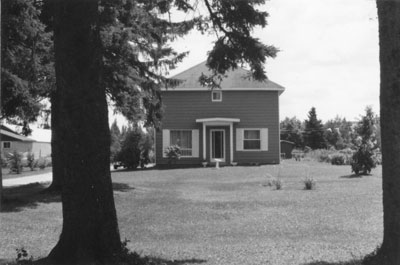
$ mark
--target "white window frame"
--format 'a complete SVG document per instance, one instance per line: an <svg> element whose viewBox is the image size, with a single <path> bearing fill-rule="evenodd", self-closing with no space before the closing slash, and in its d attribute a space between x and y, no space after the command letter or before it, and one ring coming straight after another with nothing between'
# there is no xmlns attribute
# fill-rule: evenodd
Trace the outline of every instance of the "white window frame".
<svg viewBox="0 0 400 265"><path fill-rule="evenodd" d="M261 133L261 129L244 129L243 132L243 150L246 151L261 151L262 147L261 146L261 140L262 142L261 137L262 137ZM260 147L256 149L246 149L245 146L245 142L247 141L259 141L259 145ZM259 133L259 138L257 139L253 138L255 139L245 139L245 132L248 131L258 131Z"/></svg>
<svg viewBox="0 0 400 265"><path fill-rule="evenodd" d="M3 149L11 149L11 142L9 141L5 141L1 144L3 144L2 148L3 146ZM7 143L9 144L9 147L5 147L6 142Z"/></svg>
<svg viewBox="0 0 400 265"><path fill-rule="evenodd" d="M212 102L222 102L222 91L220 90L212 90L211 93L211 98ZM218 96L215 100L214 98L214 94L219 95L219 99Z"/></svg>
<svg viewBox="0 0 400 265"><path fill-rule="evenodd" d="M171 137L173 132L188 132L190 134L190 138L191 148L183 148L180 146L179 146L181 151L183 150L190 151L191 155L181 155L181 157L193 157L193 139L192 130L188 129L174 129L170 130L169 140L171 145L173 145Z"/></svg>

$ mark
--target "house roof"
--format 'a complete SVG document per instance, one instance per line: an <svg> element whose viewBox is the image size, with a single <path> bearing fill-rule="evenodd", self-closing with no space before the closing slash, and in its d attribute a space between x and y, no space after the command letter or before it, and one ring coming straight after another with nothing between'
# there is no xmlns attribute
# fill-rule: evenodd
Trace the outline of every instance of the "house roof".
<svg viewBox="0 0 400 265"><path fill-rule="evenodd" d="M242 68L238 68L233 71L226 72L226 76L221 83L221 89L226 90L263 90L280 91L281 94L285 89L284 87L268 79L262 82L247 78L245 77L249 75L249 71ZM172 77L173 78L182 80L183 82L171 90L208 90L208 88L204 87L200 84L199 79L201 73L208 74L212 74L206 65L206 62L202 62Z"/></svg>
<svg viewBox="0 0 400 265"><path fill-rule="evenodd" d="M31 142L35 142L35 140L24 136L19 134L16 132L3 125L1 125L1 127L0 132L2 137L1 140L4 141L18 141Z"/></svg>

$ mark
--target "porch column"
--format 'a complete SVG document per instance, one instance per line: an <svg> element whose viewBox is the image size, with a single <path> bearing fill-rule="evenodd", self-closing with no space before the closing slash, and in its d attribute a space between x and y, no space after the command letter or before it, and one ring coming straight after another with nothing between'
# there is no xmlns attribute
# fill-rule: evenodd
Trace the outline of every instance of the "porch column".
<svg viewBox="0 0 400 265"><path fill-rule="evenodd" d="M206 160L206 125L204 121L203 124L203 160Z"/></svg>
<svg viewBox="0 0 400 265"><path fill-rule="evenodd" d="M231 121L230 126L230 163L234 162L233 161L233 124Z"/></svg>

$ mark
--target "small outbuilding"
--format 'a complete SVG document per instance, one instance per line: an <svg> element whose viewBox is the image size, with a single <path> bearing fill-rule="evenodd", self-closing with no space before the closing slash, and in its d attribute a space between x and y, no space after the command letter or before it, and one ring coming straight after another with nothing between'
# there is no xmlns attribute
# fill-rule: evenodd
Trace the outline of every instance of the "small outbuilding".
<svg viewBox="0 0 400 265"><path fill-rule="evenodd" d="M32 152L34 154L35 158L46 157L51 155L51 143L47 141L38 141L34 139L21 135L7 127L1 124L1 131L0 129L1 137L1 152L4 157L7 157L9 153L16 151L22 153Z"/></svg>
<svg viewBox="0 0 400 265"><path fill-rule="evenodd" d="M284 140L283 140L280 141L281 153L281 157L287 159L291 159L292 157L292 152L295 146L295 144L296 143Z"/></svg>

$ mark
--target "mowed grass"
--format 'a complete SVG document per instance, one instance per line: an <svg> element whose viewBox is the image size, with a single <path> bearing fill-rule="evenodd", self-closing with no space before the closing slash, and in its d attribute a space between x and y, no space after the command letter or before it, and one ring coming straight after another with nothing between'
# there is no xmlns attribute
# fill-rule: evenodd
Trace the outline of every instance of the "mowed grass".
<svg viewBox="0 0 400 265"><path fill-rule="evenodd" d="M359 178L350 176L350 166L333 166L321 163L285 161L281 166L240 167L226 167L219 170L206 168L113 172L113 180L121 237L130 240L128 247L133 251L172 262L167 264L254 264L339 265L361 257L373 251L381 243L382 231L381 167L373 170L372 175ZM35 257L46 256L56 242L62 226L61 205L58 199L47 200L36 198L35 203L25 204L21 202L1 213L0 241L0 257L7 260L16 258L15 248L24 247ZM268 180L279 175L283 184L282 191L267 186ZM304 190L303 180L308 175L316 180L316 190Z"/></svg>
<svg viewBox="0 0 400 265"><path fill-rule="evenodd" d="M31 168L23 167L22 171L20 174L12 173L10 172L9 168L2 168L2 176L3 180L5 179L9 179L16 178L25 177L43 174L48 173L52 171L52 167L47 167L43 169L36 168L33 170L29 169Z"/></svg>

